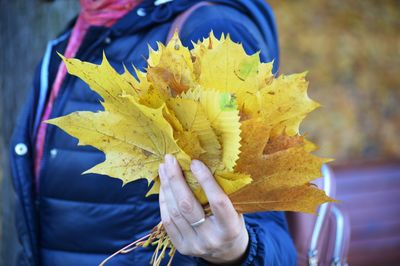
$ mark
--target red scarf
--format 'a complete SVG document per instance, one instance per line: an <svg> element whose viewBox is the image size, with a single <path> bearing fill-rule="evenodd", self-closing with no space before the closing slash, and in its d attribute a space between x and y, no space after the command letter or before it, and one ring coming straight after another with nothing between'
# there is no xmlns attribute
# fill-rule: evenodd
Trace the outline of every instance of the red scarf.
<svg viewBox="0 0 400 266"><path fill-rule="evenodd" d="M80 0L81 9L77 20L70 37L65 51L64 56L68 58L75 56L85 36L87 31L90 26L103 26L110 27L128 12L139 4L142 0ZM35 174L35 181L36 189L38 192L39 182L40 164L43 157L45 136L46 134L47 124L42 122L40 124L36 138L35 149L35 162L34 166ZM65 63L61 62L47 103L43 114L42 121L49 119L53 105L67 72L66 70Z"/></svg>
<svg viewBox="0 0 400 266"><path fill-rule="evenodd" d="M142 0L80 0L81 10L79 17L80 17L86 22L91 25L111 27L117 20L123 16L129 11L139 4Z"/></svg>

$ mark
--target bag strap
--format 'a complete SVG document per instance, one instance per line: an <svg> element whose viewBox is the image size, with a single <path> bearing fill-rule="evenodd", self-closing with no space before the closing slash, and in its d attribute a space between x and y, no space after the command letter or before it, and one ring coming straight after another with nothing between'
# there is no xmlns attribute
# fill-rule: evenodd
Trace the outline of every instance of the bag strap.
<svg viewBox="0 0 400 266"><path fill-rule="evenodd" d="M168 43L173 36L176 31L179 33L182 28L182 27L187 20L194 11L204 6L208 6L213 5L213 3L207 2L199 2L177 16L173 22L170 28L169 32L167 36L167 41Z"/></svg>

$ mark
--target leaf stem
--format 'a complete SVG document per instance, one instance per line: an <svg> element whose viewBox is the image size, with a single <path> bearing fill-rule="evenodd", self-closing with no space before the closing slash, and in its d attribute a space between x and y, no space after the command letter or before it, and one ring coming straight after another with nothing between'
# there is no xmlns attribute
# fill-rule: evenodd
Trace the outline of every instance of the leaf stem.
<svg viewBox="0 0 400 266"><path fill-rule="evenodd" d="M151 234L149 234L145 236L125 246L108 257L99 264L99 266L104 266L106 262L107 262L112 258L117 255L121 253L121 254L125 254L136 248L137 246L130 248L132 246L137 244L138 242L143 240L144 239L148 238Z"/></svg>
<svg viewBox="0 0 400 266"><path fill-rule="evenodd" d="M101 262L98 266L103 266L114 257L119 254L126 254L134 250L139 247L148 247L149 245L156 246L155 250L151 258L150 263L153 266L159 266L162 260L165 256L167 248L171 248L168 254L170 258L169 259L167 266L171 265L173 258L176 252L176 248L174 247L167 234L161 222L152 229L151 233L127 245L114 253Z"/></svg>

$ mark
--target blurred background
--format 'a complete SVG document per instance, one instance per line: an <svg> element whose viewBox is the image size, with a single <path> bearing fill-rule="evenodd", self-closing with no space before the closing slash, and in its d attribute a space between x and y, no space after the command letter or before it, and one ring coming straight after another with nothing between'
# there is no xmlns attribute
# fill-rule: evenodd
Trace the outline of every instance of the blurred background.
<svg viewBox="0 0 400 266"><path fill-rule="evenodd" d="M336 159L332 165L337 179L338 200L342 200L342 207L349 213L352 226L349 265L400 265L400 143L399 136L400 129L400 2L395 0L374 1L370 0L347 1L343 0L327 1L309 0L305 1L269 0L275 12L280 36L281 58L280 72L286 74L308 70L309 90L311 97L322 103L322 107L311 114L303 124L302 131L321 147L317 154ZM78 11L78 0L63 0L52 2L16 0L0 2L0 157L2 169L7 169L7 149L18 111L23 103L32 78L35 67L43 54L48 41L55 37Z"/></svg>
<svg viewBox="0 0 400 266"><path fill-rule="evenodd" d="M303 123L302 131L320 146L318 154L334 158L333 169L336 176L337 188L337 198L343 202L338 205L349 214L351 226L351 237L349 255L349 265L400 265L400 98L400 1L379 1L346 1L342 0L328 1L309 0L305 1L288 1L274 0L270 2L275 12L280 36L281 58L281 73L290 73L308 70L309 94L323 106L309 115Z"/></svg>

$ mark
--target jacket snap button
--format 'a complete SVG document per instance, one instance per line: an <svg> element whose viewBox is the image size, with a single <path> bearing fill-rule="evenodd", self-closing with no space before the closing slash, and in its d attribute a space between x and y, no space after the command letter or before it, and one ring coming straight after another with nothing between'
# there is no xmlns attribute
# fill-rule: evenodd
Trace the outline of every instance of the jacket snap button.
<svg viewBox="0 0 400 266"><path fill-rule="evenodd" d="M111 42L111 38L107 37L107 39L106 37L104 41L106 44L110 44Z"/></svg>
<svg viewBox="0 0 400 266"><path fill-rule="evenodd" d="M27 145L23 143L19 143L16 145L15 146L14 150L17 155L22 156L26 154L28 150L27 146L25 146Z"/></svg>
<svg viewBox="0 0 400 266"><path fill-rule="evenodd" d="M50 155L53 160L57 155L57 149L53 148L55 149L51 149L50 151Z"/></svg>
<svg viewBox="0 0 400 266"><path fill-rule="evenodd" d="M138 8L136 14L137 12L137 15L142 17L145 16L146 16L146 12L144 8Z"/></svg>

